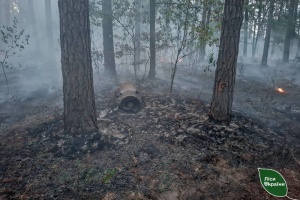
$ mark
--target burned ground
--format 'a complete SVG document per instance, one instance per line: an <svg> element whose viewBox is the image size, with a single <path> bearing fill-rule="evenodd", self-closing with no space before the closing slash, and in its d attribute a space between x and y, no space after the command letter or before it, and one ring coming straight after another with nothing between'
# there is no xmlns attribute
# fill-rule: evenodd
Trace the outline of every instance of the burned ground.
<svg viewBox="0 0 300 200"><path fill-rule="evenodd" d="M277 199L266 192L260 185L257 168L262 167L277 170L285 177L289 189L288 196L296 198L300 196L300 156L299 89L298 85L285 85L286 94L278 93L273 87L245 77L237 79L233 118L231 124L215 123L209 117L208 93L211 87L210 78L205 80L206 88L194 84L193 79L183 76L177 78L174 97L171 103L166 95L169 90L169 82L158 79L152 82L147 80L138 83L143 102L142 110L135 114L129 114L118 110L115 101L114 91L116 85L100 81L95 82L102 87L96 87L96 100L98 112L99 133L93 133L74 136L64 135L61 102L61 93L52 94L41 99L35 98L9 105L2 103L3 108L11 108L19 118L14 121L6 110L0 111L7 124L2 129L0 149L0 178L0 198L5 199L162 199Z"/></svg>

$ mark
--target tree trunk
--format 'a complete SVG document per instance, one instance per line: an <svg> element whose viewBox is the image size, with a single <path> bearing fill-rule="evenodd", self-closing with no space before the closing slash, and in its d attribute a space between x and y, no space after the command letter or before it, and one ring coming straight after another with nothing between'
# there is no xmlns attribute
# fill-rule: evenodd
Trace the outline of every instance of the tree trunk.
<svg viewBox="0 0 300 200"><path fill-rule="evenodd" d="M236 72L237 60L239 50L240 32L243 20L243 6L244 0L225 0L225 4L223 17L219 51L218 55L217 66L215 74L215 81L214 86L213 95L210 112L213 119L219 121L224 121L229 122L231 118L231 110L233 99L235 79Z"/></svg>
<svg viewBox="0 0 300 200"><path fill-rule="evenodd" d="M205 37L200 37L200 45L199 52L200 60L203 60L205 56L205 52L206 44ZM204 33L205 28L205 24L207 12L207 6L203 3L205 2L202 2L203 6L203 10L201 16L202 20L201 18L201 25Z"/></svg>
<svg viewBox="0 0 300 200"><path fill-rule="evenodd" d="M294 8L295 8L294 13L294 17L293 30L294 34L293 35L294 38L297 38L296 31L296 26L298 17L300 20L298 12L299 0L296 0L296 4ZM298 26L298 40L296 40L297 42L297 46L295 58L296 60L300 61L300 34L299 30L300 30L299 28L300 26Z"/></svg>
<svg viewBox="0 0 300 200"><path fill-rule="evenodd" d="M268 19L266 33L264 45L262 60L261 65L266 66L267 66L268 55L269 51L269 47L270 41L271 31L273 24L273 18L274 4L274 0L271 0L270 2L270 6L268 15Z"/></svg>
<svg viewBox="0 0 300 200"><path fill-rule="evenodd" d="M292 30L291 33L291 38L295 38L297 37L296 32L296 27L298 14L298 10L299 0L295 0L295 4L293 8L294 9L293 14L294 15L293 18L291 30Z"/></svg>
<svg viewBox="0 0 300 200"><path fill-rule="evenodd" d="M284 13L283 10L284 6L284 2L287 0L280 0L279 4L280 2L278 17L277 21L280 22L281 22L283 13Z"/></svg>
<svg viewBox="0 0 300 200"><path fill-rule="evenodd" d="M34 5L33 0L29 0L29 2L28 2L30 14L29 15L30 20L30 24L32 28L33 37L37 37L38 33L38 32L36 24L35 11L34 13L35 8L34 10Z"/></svg>
<svg viewBox="0 0 300 200"><path fill-rule="evenodd" d="M244 9L245 13L244 20L244 39L243 52L243 56L246 57L247 57L247 53L248 41L248 23L249 19L248 14L249 10L248 12L248 0L245 0L245 5Z"/></svg>
<svg viewBox="0 0 300 200"><path fill-rule="evenodd" d="M9 26L11 25L11 21L10 6L10 0L4 0L4 7L5 11L4 9L5 17L5 25Z"/></svg>
<svg viewBox="0 0 300 200"><path fill-rule="evenodd" d="M3 24L4 25L10 26L11 25L11 21L10 4L10 0L0 0L0 26L1 28Z"/></svg>
<svg viewBox="0 0 300 200"><path fill-rule="evenodd" d="M98 130L97 123L95 102L93 82L93 77L91 55L90 23L89 18L89 0L59 0L58 3L59 7L60 25L61 57L63 80L64 106L64 129L67 134L75 134L86 133Z"/></svg>
<svg viewBox="0 0 300 200"><path fill-rule="evenodd" d="M113 27L112 20L113 22L112 9L112 1L110 0L103 0L102 3L103 20L102 24L103 32L103 44L104 64L104 73L109 76L114 76L116 75L115 56L114 50L113 31Z"/></svg>
<svg viewBox="0 0 300 200"><path fill-rule="evenodd" d="M46 20L47 38L47 42L48 46L47 53L49 56L46 58L50 61L49 62L53 64L55 62L54 47L53 33L52 22L52 15L51 10L52 12L51 5L51 0L45 0L45 6Z"/></svg>
<svg viewBox="0 0 300 200"><path fill-rule="evenodd" d="M204 5L202 16L202 22L201 22L205 33L208 34L207 32L209 28L210 21L211 9L211 3L207 2ZM205 56L206 52L206 46L207 42L206 39L202 39L199 51L200 52L199 57L200 55L200 60L203 60ZM204 38L206 38L205 36Z"/></svg>
<svg viewBox="0 0 300 200"><path fill-rule="evenodd" d="M27 8L25 4L27 2L22 1L21 0L18 4L19 13L20 19L19 19L21 27L25 29L26 29L28 24L27 20L28 22L28 17L26 9Z"/></svg>
<svg viewBox="0 0 300 200"><path fill-rule="evenodd" d="M287 62L289 61L290 45L291 38L293 34L293 31L295 31L295 29L293 29L294 19L294 14L295 0L291 0L290 2L289 9L289 13L288 20L286 28L285 39L284 43L283 58L283 62Z"/></svg>
<svg viewBox="0 0 300 200"><path fill-rule="evenodd" d="M260 37L260 33L262 25L262 21L264 20L261 20L262 8L262 0L259 0L259 4L258 17L257 21L258 21L257 33L255 39L254 43L253 46L254 44L254 49L252 49L252 57L255 57L256 48L257 46L258 38ZM264 19L264 16L263 17Z"/></svg>
<svg viewBox="0 0 300 200"><path fill-rule="evenodd" d="M297 48L296 55L295 59L299 61L300 61L300 36L298 36L298 43Z"/></svg>
<svg viewBox="0 0 300 200"><path fill-rule="evenodd" d="M149 0L150 2L150 68L148 76L148 78L153 79L155 78L156 71L155 68L156 68L155 64L156 60L155 55L156 57L155 46L155 0Z"/></svg>
<svg viewBox="0 0 300 200"><path fill-rule="evenodd" d="M255 35L257 24L257 19L255 19L254 26L253 25L253 30L252 45L252 59L256 58L255 57Z"/></svg>
<svg viewBox="0 0 300 200"><path fill-rule="evenodd" d="M138 71L140 71L140 53L141 49L140 32L140 0L135 0L135 4L137 9L135 31L135 54L134 52L135 59L134 57L136 69Z"/></svg>
<svg viewBox="0 0 300 200"><path fill-rule="evenodd" d="M176 48L179 49L180 48L181 34L181 25L179 17L177 20L177 30L176 45L177 45Z"/></svg>
<svg viewBox="0 0 300 200"><path fill-rule="evenodd" d="M33 0L29 0L28 4L29 6L29 15L30 23L32 30L32 37L34 41L35 48L35 53L37 56L37 58L41 58L41 53L40 42L38 32L36 21L35 14L35 12Z"/></svg>

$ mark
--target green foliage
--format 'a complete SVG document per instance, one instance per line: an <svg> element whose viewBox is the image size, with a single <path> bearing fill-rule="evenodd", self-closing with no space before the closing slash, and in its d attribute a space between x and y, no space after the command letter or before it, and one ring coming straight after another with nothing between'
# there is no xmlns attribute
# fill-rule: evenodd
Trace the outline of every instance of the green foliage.
<svg viewBox="0 0 300 200"><path fill-rule="evenodd" d="M1 44L2 42L0 49L0 64L2 68L6 81L8 91L9 93L9 89L8 82L6 74L5 69L9 68L13 68L14 66L10 61L13 56L19 56L17 53L25 49L25 46L29 44L29 35L25 35L25 30L23 29L20 30L18 27L18 21L16 17L15 19L14 17L12 26L4 26L0 27L0 34Z"/></svg>
<svg viewBox="0 0 300 200"><path fill-rule="evenodd" d="M112 0L112 6L113 14L112 14L114 30L114 34L115 52L116 58L121 58L125 55L134 55L135 43L136 42L135 27L137 22L145 23L149 23L149 13L145 7L148 1L142 0L140 6L133 1L123 0ZM94 0L90 2L90 14L91 24L100 28L102 24L102 18L106 13L102 13L102 2L100 1ZM148 37L142 37L149 33L141 31L141 41L147 41ZM141 52L145 52L145 46L141 46ZM97 58L96 54L94 57Z"/></svg>
<svg viewBox="0 0 300 200"><path fill-rule="evenodd" d="M57 182L62 185L67 185L71 188L72 188L78 192L80 192L84 190L84 189L96 184L101 184L102 177L103 175L98 167L91 164L90 161L76 160L73 166L74 167L69 167L65 169L63 168L59 168L55 177Z"/></svg>
<svg viewBox="0 0 300 200"><path fill-rule="evenodd" d="M111 170L107 170L102 179L102 182L106 184L109 183L114 176L118 171L117 169L109 169Z"/></svg>
<svg viewBox="0 0 300 200"><path fill-rule="evenodd" d="M102 15L101 6L101 2L96 0L92 0L90 1L89 2L89 11L90 23L95 26L101 27L102 25Z"/></svg>
<svg viewBox="0 0 300 200"><path fill-rule="evenodd" d="M164 60L175 62L179 48L181 54L178 58L183 58L187 56L191 56L198 51L201 46L206 45L212 46L219 44L219 35L221 27L221 23L223 8L223 4L221 0L197 0L193 1L187 0L181 0L174 2L170 2L156 1L156 51L159 57L159 53L164 52ZM149 0L142 0L137 5L134 0L112 0L113 14L114 37L115 51L116 58L121 58L128 55L134 59L136 40L135 29L137 21L141 23L141 33L140 37L141 47L140 52L146 55L149 50ZM102 2L98 0L92 0L90 3L90 16L92 25L97 26L101 26L102 17L106 13L102 13ZM209 12L210 24L201 19L204 12ZM148 59L141 59L141 65Z"/></svg>
<svg viewBox="0 0 300 200"><path fill-rule="evenodd" d="M184 31L188 31L188 37L186 41L189 47L199 47L203 43L216 44L218 41L216 33L220 31L221 19L223 6L220 0L213 0L193 1L196 3L190 3L192 2L185 0L180 1L180 2L172 4L162 4L159 8L159 12L163 21L161 25L163 30L166 32L165 39L171 42L176 42L176 40L181 40L184 35ZM210 19L212 22L207 28L201 19L204 12L209 9L211 10L210 15ZM171 27L177 27L177 33L170 34Z"/></svg>
<svg viewBox="0 0 300 200"><path fill-rule="evenodd" d="M2 43L1 47L0 52L5 55L1 62L0 60L1 65L4 65L7 69L10 65L6 60L10 57L17 54L17 52L24 50L25 46L29 44L29 35L25 35L25 30L23 29L19 30L18 27L18 22L17 18L13 18L13 25L11 26L1 26L0 31L1 35L0 35Z"/></svg>

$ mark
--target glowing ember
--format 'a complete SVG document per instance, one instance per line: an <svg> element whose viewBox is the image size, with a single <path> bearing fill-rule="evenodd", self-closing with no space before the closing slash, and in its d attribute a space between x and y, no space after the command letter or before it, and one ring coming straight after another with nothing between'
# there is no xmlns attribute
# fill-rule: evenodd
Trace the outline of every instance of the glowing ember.
<svg viewBox="0 0 300 200"><path fill-rule="evenodd" d="M277 91L281 93L282 93L286 92L281 88L276 88Z"/></svg>

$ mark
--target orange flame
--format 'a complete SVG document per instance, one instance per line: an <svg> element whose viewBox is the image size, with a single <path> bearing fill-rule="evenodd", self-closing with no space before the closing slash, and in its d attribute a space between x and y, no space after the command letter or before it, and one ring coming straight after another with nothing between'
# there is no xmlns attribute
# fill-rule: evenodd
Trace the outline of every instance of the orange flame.
<svg viewBox="0 0 300 200"><path fill-rule="evenodd" d="M281 88L276 88L277 91L281 93L285 93L285 91Z"/></svg>

